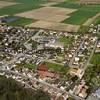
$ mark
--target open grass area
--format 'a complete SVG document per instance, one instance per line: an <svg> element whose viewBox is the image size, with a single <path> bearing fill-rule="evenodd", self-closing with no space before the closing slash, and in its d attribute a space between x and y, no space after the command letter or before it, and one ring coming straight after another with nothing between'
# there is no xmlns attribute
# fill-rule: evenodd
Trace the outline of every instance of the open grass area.
<svg viewBox="0 0 100 100"><path fill-rule="evenodd" d="M18 4L6 7L0 9L0 15L11 15L23 12L35 9L42 7L43 6L39 5L46 2L46 0L3 0L5 1L13 1L18 3ZM2 0L0 0L1 2Z"/></svg>
<svg viewBox="0 0 100 100"><path fill-rule="evenodd" d="M59 41L65 44L65 45L69 45L73 43L74 41L74 37L69 37L61 36L59 39Z"/></svg>
<svg viewBox="0 0 100 100"><path fill-rule="evenodd" d="M100 65L100 54L99 53L95 53L97 54L94 54L91 60L91 63L95 65Z"/></svg>
<svg viewBox="0 0 100 100"><path fill-rule="evenodd" d="M15 21L7 23L8 25L17 26L22 26L30 24L36 21L36 20L31 19L27 18L24 18L22 17L20 18Z"/></svg>
<svg viewBox="0 0 100 100"><path fill-rule="evenodd" d="M25 63L17 64L18 69L19 68L22 67L34 70L36 69L36 65L31 63L27 63L23 62Z"/></svg>
<svg viewBox="0 0 100 100"><path fill-rule="evenodd" d="M60 72L62 67L64 66L58 64L47 62L46 63L48 67L51 71Z"/></svg>
<svg viewBox="0 0 100 100"><path fill-rule="evenodd" d="M27 63L25 63L24 66L25 68L29 68L30 69L35 70L36 66L35 64Z"/></svg>
<svg viewBox="0 0 100 100"><path fill-rule="evenodd" d="M50 71L52 71L63 74L64 75L66 75L68 73L69 69L69 67L67 65L66 67L61 65L49 62L46 62L47 65Z"/></svg>

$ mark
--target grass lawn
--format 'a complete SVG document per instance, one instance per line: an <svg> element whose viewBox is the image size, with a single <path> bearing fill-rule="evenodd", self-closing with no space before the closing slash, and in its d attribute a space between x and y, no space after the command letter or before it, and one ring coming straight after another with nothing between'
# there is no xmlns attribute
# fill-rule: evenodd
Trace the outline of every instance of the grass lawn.
<svg viewBox="0 0 100 100"><path fill-rule="evenodd" d="M100 65L100 54L98 53L96 54L94 54L91 60L91 63L95 65Z"/></svg>
<svg viewBox="0 0 100 100"><path fill-rule="evenodd" d="M46 62L47 65L50 71L52 71L63 74L64 75L66 75L68 73L69 69L69 67L65 67L61 65L49 62Z"/></svg>
<svg viewBox="0 0 100 100"><path fill-rule="evenodd" d="M58 64L47 62L46 63L48 67L51 71L60 72L60 71L63 66Z"/></svg>
<svg viewBox="0 0 100 100"><path fill-rule="evenodd" d="M27 63L23 62L25 63L17 64L17 68L24 67L24 68L28 68L34 70L35 70L36 66L36 65L31 63Z"/></svg>
<svg viewBox="0 0 100 100"><path fill-rule="evenodd" d="M24 67L27 68L35 70L36 66L35 64L27 63L26 64L25 62Z"/></svg>
<svg viewBox="0 0 100 100"><path fill-rule="evenodd" d="M59 41L65 44L65 45L69 45L73 43L74 41L74 37L69 37L61 36L59 39Z"/></svg>
<svg viewBox="0 0 100 100"><path fill-rule="evenodd" d="M32 23L36 21L36 20L31 19L27 18L24 18L22 17L17 20L12 22L7 23L8 25L17 26L24 26Z"/></svg>

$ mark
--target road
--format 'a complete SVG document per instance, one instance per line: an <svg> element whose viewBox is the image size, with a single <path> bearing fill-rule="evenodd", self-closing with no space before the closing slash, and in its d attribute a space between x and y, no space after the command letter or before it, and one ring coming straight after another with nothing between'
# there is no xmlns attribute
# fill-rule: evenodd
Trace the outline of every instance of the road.
<svg viewBox="0 0 100 100"><path fill-rule="evenodd" d="M84 73L87 68L92 57L95 51L98 41L97 39L94 45L93 50L91 52L90 56L88 60L85 64L84 67Z"/></svg>
<svg viewBox="0 0 100 100"><path fill-rule="evenodd" d="M81 43L80 45L74 54L72 59L70 61L69 65L71 68L74 60L77 55L77 54L84 43L85 42L85 38Z"/></svg>
<svg viewBox="0 0 100 100"><path fill-rule="evenodd" d="M80 97L75 95L71 93L56 87L51 85L51 84L48 83L44 81L36 79L35 77L31 78L20 73L14 72L16 71L6 70L0 70L0 72L3 72L16 75L19 76L23 77L21 78L26 78L27 80L27 78L31 80L31 81L35 81L40 83L44 85L45 86L49 86L47 87L52 88L56 90L61 93L65 93L72 97L73 97L77 100L86 100L82 98L80 98Z"/></svg>

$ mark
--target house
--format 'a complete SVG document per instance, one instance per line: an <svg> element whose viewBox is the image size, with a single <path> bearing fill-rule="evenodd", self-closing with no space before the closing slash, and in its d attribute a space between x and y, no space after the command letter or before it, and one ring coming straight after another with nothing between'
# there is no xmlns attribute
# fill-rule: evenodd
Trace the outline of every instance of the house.
<svg viewBox="0 0 100 100"><path fill-rule="evenodd" d="M53 78L59 78L59 74L52 72L48 71L48 68L46 64L44 62L42 65L41 63L38 67L38 75L42 78L48 77Z"/></svg>
<svg viewBox="0 0 100 100"><path fill-rule="evenodd" d="M97 45L97 47L95 51L95 53L100 53L100 40Z"/></svg>
<svg viewBox="0 0 100 100"><path fill-rule="evenodd" d="M48 68L45 63L43 63L39 65L38 68L39 71L48 71Z"/></svg>
<svg viewBox="0 0 100 100"><path fill-rule="evenodd" d="M80 97L85 98L87 97L87 92L88 86L84 86L79 94Z"/></svg>
<svg viewBox="0 0 100 100"><path fill-rule="evenodd" d="M84 73L85 72L81 69L77 68L72 68L71 67L70 72L71 75L79 77L81 79Z"/></svg>
<svg viewBox="0 0 100 100"><path fill-rule="evenodd" d="M59 78L59 74L48 71L40 71L39 69L38 74L41 78L49 77L52 78Z"/></svg>
<svg viewBox="0 0 100 100"><path fill-rule="evenodd" d="M49 48L47 47L51 48L49 47L54 48L56 49L59 48L63 51L64 49L64 44L61 43L57 41L50 41L50 42L45 44L45 47Z"/></svg>
<svg viewBox="0 0 100 100"><path fill-rule="evenodd" d="M85 82L83 79L79 85L75 85L74 89L72 90L70 90L70 92L75 94L81 97L82 98L86 98L87 97L87 93L88 87Z"/></svg>

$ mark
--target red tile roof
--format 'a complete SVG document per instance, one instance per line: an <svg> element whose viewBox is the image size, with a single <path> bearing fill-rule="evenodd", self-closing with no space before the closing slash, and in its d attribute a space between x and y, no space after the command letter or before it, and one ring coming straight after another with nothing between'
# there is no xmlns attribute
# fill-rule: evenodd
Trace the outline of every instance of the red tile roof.
<svg viewBox="0 0 100 100"><path fill-rule="evenodd" d="M46 64L41 64L38 66L38 70L41 71L48 71L48 66L47 68Z"/></svg>
<svg viewBox="0 0 100 100"><path fill-rule="evenodd" d="M48 77L55 78L59 78L59 74L53 73L54 72L44 71L40 71L39 69L38 74L42 77Z"/></svg>

